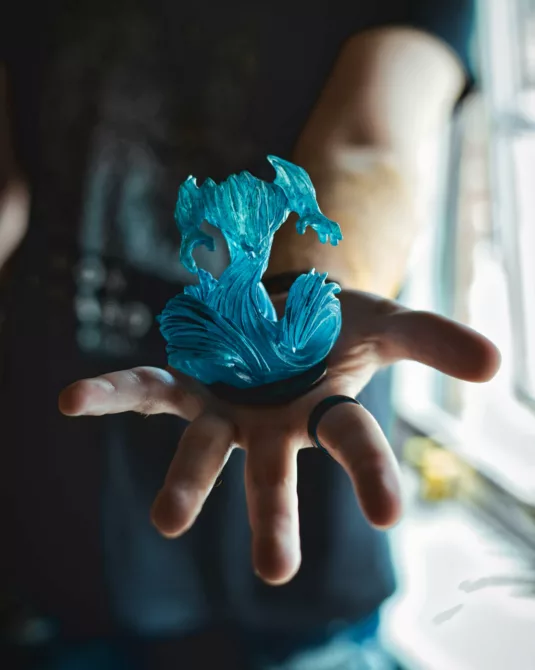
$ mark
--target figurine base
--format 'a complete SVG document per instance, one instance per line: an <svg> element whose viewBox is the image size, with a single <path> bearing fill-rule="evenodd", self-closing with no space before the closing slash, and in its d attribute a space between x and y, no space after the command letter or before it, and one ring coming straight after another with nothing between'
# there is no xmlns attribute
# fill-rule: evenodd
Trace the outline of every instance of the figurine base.
<svg viewBox="0 0 535 670"><path fill-rule="evenodd" d="M255 387L239 388L221 383L206 386L216 397L234 404L253 406L269 406L286 404L309 392L325 378L327 367L325 359L305 372L291 378Z"/></svg>

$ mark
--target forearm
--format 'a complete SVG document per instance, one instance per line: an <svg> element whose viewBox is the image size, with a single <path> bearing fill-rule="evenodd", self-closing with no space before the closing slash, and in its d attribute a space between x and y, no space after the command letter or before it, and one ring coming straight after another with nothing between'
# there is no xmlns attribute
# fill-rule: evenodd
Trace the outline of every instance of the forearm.
<svg viewBox="0 0 535 670"><path fill-rule="evenodd" d="M362 161L360 167L346 167L343 161L322 161L321 166L301 162L309 173L316 188L319 204L326 216L340 224L343 236L341 244L335 247L321 244L311 229L303 236L298 235L294 226L288 224L279 231L275 239L268 275L292 271L302 271L314 268L318 271L327 273L345 287L392 296L396 293L417 228L417 221L411 190L394 157L382 153L364 154L355 149L352 155L355 163Z"/></svg>
<svg viewBox="0 0 535 670"><path fill-rule="evenodd" d="M447 47L428 35L408 29L382 29L354 38L346 47L297 145L294 160L308 171L316 188L320 206L326 215L341 225L344 241L336 248L321 244L310 230L302 238L287 224L276 234L269 274L314 268L327 272L345 286L390 296L396 295L403 279L410 250L418 229L416 200L425 185L418 160L426 146L445 126L464 83L463 70Z"/></svg>

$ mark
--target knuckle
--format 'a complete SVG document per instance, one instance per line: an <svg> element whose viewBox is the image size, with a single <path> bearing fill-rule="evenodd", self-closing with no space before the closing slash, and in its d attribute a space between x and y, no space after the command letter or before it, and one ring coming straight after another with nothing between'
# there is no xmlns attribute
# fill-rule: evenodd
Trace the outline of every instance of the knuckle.
<svg viewBox="0 0 535 670"><path fill-rule="evenodd" d="M136 412L141 414L148 415L156 413L161 402L157 395L153 376L145 369L141 367L131 369L127 373L127 377L132 384L136 387L136 390L139 395L139 400L136 406Z"/></svg>
<svg viewBox="0 0 535 670"><path fill-rule="evenodd" d="M126 371L126 375L130 382L137 386L144 387L151 386L152 378L144 368L140 367L136 367Z"/></svg>
<svg viewBox="0 0 535 670"><path fill-rule="evenodd" d="M215 437L219 439L226 439L230 442L232 439L234 432L233 426L228 420L221 416L214 414L205 414L196 429L196 436L200 439L209 441Z"/></svg>
<svg viewBox="0 0 535 670"><path fill-rule="evenodd" d="M154 399L149 398L151 397L146 397L138 403L135 410L137 414L138 413L142 415L148 416L156 413L157 408L157 404Z"/></svg>
<svg viewBox="0 0 535 670"><path fill-rule="evenodd" d="M266 470L252 473L252 485L259 496L268 496L273 499L285 495L291 490L292 484L290 477L284 477L278 468L266 468Z"/></svg>
<svg viewBox="0 0 535 670"><path fill-rule="evenodd" d="M287 500L286 497L270 496L263 495L256 498L253 509L257 528L273 532L283 530L293 526L295 522L294 507L293 501Z"/></svg>
<svg viewBox="0 0 535 670"><path fill-rule="evenodd" d="M375 304L375 314L378 316L388 316L396 313L400 311L400 306L395 302L386 298L379 298Z"/></svg>
<svg viewBox="0 0 535 670"><path fill-rule="evenodd" d="M272 534L277 535L282 531L285 531L294 526L294 520L292 514L287 510L275 510L268 514L265 515L265 526Z"/></svg>
<svg viewBox="0 0 535 670"><path fill-rule="evenodd" d="M103 375L92 379L87 379L81 380L76 384L85 393L89 393L94 390L96 386L103 390L110 392L117 392L117 389L115 385L112 381L107 375Z"/></svg>
<svg viewBox="0 0 535 670"><path fill-rule="evenodd" d="M151 386L143 382L143 379L138 379L136 373L131 374L134 378L136 384L138 384L139 399L136 405L135 411L141 414L149 415L154 413L157 407L157 402L151 393Z"/></svg>
<svg viewBox="0 0 535 670"><path fill-rule="evenodd" d="M348 417L343 410L338 412L331 410L322 420L318 427L319 438L326 437L330 448L335 452L339 452L344 451L348 448L348 444L352 444L358 431L352 417ZM340 410L345 409L341 406Z"/></svg>

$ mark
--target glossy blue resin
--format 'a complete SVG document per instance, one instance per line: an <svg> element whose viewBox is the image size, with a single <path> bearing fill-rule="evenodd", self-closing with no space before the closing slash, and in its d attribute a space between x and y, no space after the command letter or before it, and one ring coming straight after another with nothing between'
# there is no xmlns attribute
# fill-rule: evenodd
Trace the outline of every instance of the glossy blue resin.
<svg viewBox="0 0 535 670"><path fill-rule="evenodd" d="M337 284L325 283L326 275L312 271L297 278L289 292L284 315L280 320L260 279L267 267L274 234L293 211L298 215L297 229L302 235L309 226L316 232L321 242L336 245L342 238L338 224L324 217L318 206L314 189L306 170L271 155L268 159L276 170L274 183L263 182L246 172L231 176L219 185L209 178L199 187L194 177L189 177L179 189L175 218L182 237L180 257L186 269L199 275L199 284L185 287L185 291L169 301L159 319L161 331L166 340L169 365L207 384L221 383L242 389L264 385L299 375L325 359L338 337L341 326L340 304L335 295L341 290ZM230 263L219 279L197 267L192 252L199 244L214 250L214 240L199 228L204 220L219 229L228 243Z"/></svg>

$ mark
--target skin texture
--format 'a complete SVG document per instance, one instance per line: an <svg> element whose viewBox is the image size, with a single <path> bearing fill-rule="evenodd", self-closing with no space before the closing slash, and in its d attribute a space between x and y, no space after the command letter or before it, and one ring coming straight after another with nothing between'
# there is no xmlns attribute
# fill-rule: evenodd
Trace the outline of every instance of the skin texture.
<svg viewBox="0 0 535 670"><path fill-rule="evenodd" d="M297 144L294 160L308 171L315 186L321 210L341 226L345 241L337 248L322 245L310 230L301 238L291 225L283 226L275 238L268 274L313 267L331 274L345 287L368 291L389 297L397 295L405 274L408 257L420 223L416 207L423 188L426 165L421 159L430 141L443 131L466 82L462 67L447 46L430 35L412 29L385 28L358 35L347 42Z"/></svg>
<svg viewBox="0 0 535 670"><path fill-rule="evenodd" d="M487 381L499 367L499 353L491 342L468 328L433 314L407 310L394 302L361 292L348 290L342 293L343 327L342 333L330 357L327 377L314 391L282 408L250 408L227 404L215 398L201 385L173 371L147 368L110 373L99 378L79 381L63 391L59 402L60 410L68 416L99 415L130 411L146 414L172 413L192 421L182 438L162 488L152 508L152 520L163 535L172 538L181 535L193 524L233 448L246 449L245 481L250 523L253 533L252 557L255 569L264 580L272 584L286 583L298 571L300 560L297 485L297 451L311 446L306 430L307 419L314 406L323 398L335 394L356 395L379 368L402 359L416 360L453 376L475 382ZM353 483L358 501L371 524L386 529L397 521L401 513L400 485L397 463L385 437L374 418L363 406L344 404L330 410L319 423L319 437L331 455L347 472Z"/></svg>
<svg viewBox="0 0 535 670"><path fill-rule="evenodd" d="M193 525L233 448L242 448L247 452L244 478L253 537L252 562L259 576L270 584L285 584L299 570L300 558L297 493L297 451L311 446L306 430L309 413L320 400L332 394L357 395L378 369L402 359L416 360L452 376L474 382L490 380L499 367L499 354L494 345L478 333L435 315L409 311L396 303L372 294L393 297L402 283L407 257L419 225L413 213L419 186L418 157L429 138L442 129L464 84L464 73L455 58L441 42L415 30L387 28L357 36L347 43L298 143L293 159L308 171L317 189L319 202L325 214L341 224L345 242L335 249L318 244L311 236L299 237L285 225L276 237L270 269L271 274L312 267L332 274L342 285L343 331L328 361L328 373L322 384L305 396L281 408L247 408L221 402L195 381L169 370L141 367L76 382L60 393L59 410L69 416L97 416L132 411L144 414L170 413L190 420L151 512L153 521L162 534L174 539ZM365 408L346 403L327 412L319 424L318 435L333 458L344 468L354 485L356 497L370 523L384 529L395 523L401 514L400 486L397 462L377 422ZM0 196L5 199L16 172L6 150L0 158L4 177L0 185ZM24 234L25 220L21 215L17 221L14 247ZM4 218L0 218L0 238L7 228ZM277 307L284 305L284 294L277 297Z"/></svg>

